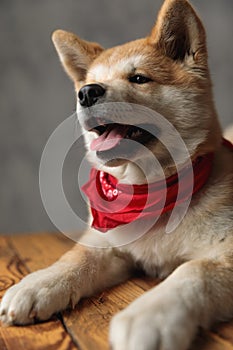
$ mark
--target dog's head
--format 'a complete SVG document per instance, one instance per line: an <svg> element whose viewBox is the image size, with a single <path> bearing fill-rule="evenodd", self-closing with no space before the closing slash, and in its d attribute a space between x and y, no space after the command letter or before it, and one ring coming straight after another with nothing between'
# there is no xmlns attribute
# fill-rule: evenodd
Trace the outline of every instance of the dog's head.
<svg viewBox="0 0 233 350"><path fill-rule="evenodd" d="M214 150L218 145L220 138L220 130L212 98L211 81L209 75L205 31L200 20L188 1L184 0L165 0L156 23L148 37L105 50L98 44L81 40L74 34L59 30L53 34L53 41L65 70L74 82L77 95L77 109L81 125L85 132L85 140L90 153L92 162L96 164L104 163L108 166L115 166L143 156L142 147L125 147L123 139L133 140L145 146L151 150L155 156L167 166L172 161L166 148L156 137L162 132L156 122L146 120L144 115L137 114L132 118L123 113L111 113L111 109L106 113L101 114L101 105L111 102L126 102L146 107L162 115L177 129L185 143L192 157Z"/></svg>

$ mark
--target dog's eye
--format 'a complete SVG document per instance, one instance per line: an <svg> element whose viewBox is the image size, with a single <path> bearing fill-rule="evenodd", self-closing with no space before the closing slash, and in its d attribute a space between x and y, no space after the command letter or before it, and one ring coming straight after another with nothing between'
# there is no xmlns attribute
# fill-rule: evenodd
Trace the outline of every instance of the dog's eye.
<svg viewBox="0 0 233 350"><path fill-rule="evenodd" d="M151 81L151 79L145 76L138 74L130 77L129 78L129 82L139 84L143 84L147 83Z"/></svg>

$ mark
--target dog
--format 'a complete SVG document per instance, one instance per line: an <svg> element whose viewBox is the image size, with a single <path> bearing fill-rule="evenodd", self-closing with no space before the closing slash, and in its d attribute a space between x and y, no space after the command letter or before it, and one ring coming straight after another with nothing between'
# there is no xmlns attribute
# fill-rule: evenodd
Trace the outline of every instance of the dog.
<svg viewBox="0 0 233 350"><path fill-rule="evenodd" d="M54 313L76 305L82 297L88 297L99 291L127 280L138 267L148 274L162 278L163 282L143 295L114 317L111 322L109 339L113 350L153 349L180 350L188 349L199 328L209 328L214 322L228 319L233 316L233 299L232 295L233 275L233 159L232 146L222 139L222 134L213 100L211 77L209 73L205 30L201 21L188 0L164 0L155 25L148 37L105 50L98 44L82 40L74 34L59 30L55 31L52 38L64 69L73 81L77 95L77 110L90 160L93 166L93 176L84 188L88 196L92 196L92 184L98 175L98 180L116 189L114 178L123 189L129 183L142 188L148 181L154 185L161 180L161 173L149 163L148 151L159 161L167 184L173 188L168 179L176 179L177 169L170 154L160 138L163 131L159 130L155 135L139 125L145 125L145 116L136 115L136 126L127 116L109 115L107 119L95 116L95 107L110 103L133 104L159 114L178 132L188 151L193 169L194 187L200 183L199 174L205 175L192 197L186 213L177 227L170 233L165 232L171 213L170 209L160 215L154 225L138 239L117 247L108 242L108 233L96 233L98 229L114 231L123 225L120 218L115 219L109 214L108 221L94 206L92 197L91 214L96 221L84 234L95 245L102 239L106 245L104 249L96 248L83 244L78 244L51 266L28 275L7 291L2 301L0 311L2 322L6 324L26 325L38 320L46 320ZM141 147L120 147L124 139L141 145ZM187 159L181 159L179 165L182 177L189 179L184 173ZM89 110L96 124L91 126L87 116ZM126 215L127 226L130 221ZM147 176L141 168L146 169Z"/></svg>

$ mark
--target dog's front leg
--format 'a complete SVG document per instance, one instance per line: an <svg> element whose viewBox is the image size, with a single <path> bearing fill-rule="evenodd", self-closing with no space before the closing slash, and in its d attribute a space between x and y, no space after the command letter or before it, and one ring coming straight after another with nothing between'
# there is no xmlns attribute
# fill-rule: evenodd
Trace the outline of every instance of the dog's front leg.
<svg viewBox="0 0 233 350"><path fill-rule="evenodd" d="M9 289L4 296L0 308L0 318L2 322L9 325L14 324L20 325L33 323L35 319L42 320L46 320L53 314L68 307L69 305L73 306L83 297L92 295L96 292L125 280L129 276L131 261L124 255L119 253L114 249L109 248L105 249L90 248L77 244L72 250L68 252L58 261L49 267L32 273L25 277L20 282Z"/></svg>
<svg viewBox="0 0 233 350"><path fill-rule="evenodd" d="M186 263L181 266L169 277L158 286L146 293L113 318L110 330L110 341L114 350L132 350L136 349L145 350L187 350L193 339L199 327L209 327L213 321L229 317L233 315L233 299L232 294L233 272L233 265L232 263L203 260L204 261L194 261Z"/></svg>

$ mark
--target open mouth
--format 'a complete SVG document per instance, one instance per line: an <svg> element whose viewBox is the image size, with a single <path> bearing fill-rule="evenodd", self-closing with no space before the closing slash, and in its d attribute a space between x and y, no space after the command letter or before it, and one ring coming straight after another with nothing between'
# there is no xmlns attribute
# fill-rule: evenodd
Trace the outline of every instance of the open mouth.
<svg viewBox="0 0 233 350"><path fill-rule="evenodd" d="M90 147L92 151L96 151L98 157L101 158L106 159L110 157L113 158L130 156L137 151L140 145L147 146L153 141L158 140L156 136L159 132L157 126L150 124L144 124L132 125L113 123L109 121L97 119L89 121L87 126L88 130L97 133L97 138L92 141ZM127 142L130 140L135 142Z"/></svg>

